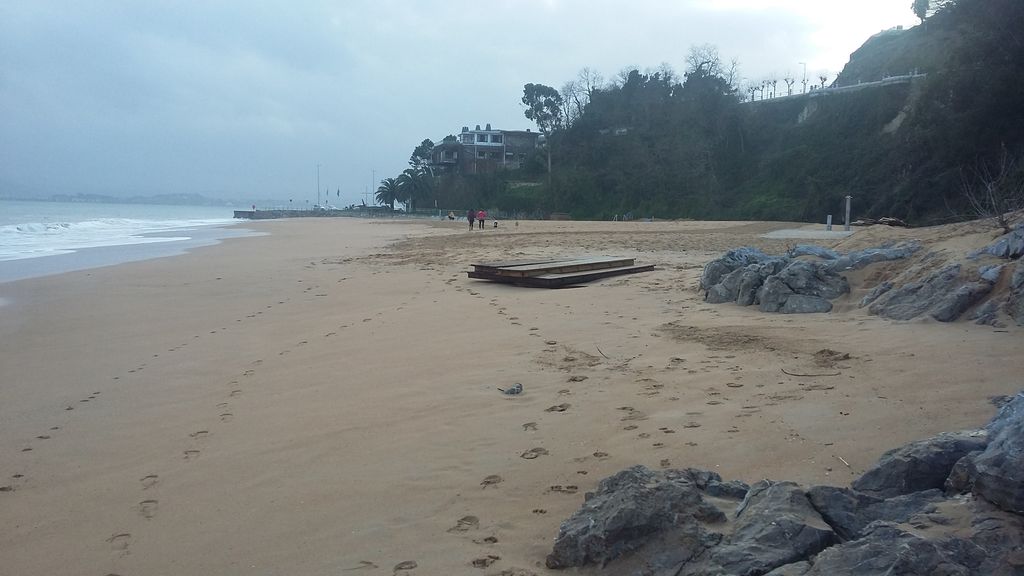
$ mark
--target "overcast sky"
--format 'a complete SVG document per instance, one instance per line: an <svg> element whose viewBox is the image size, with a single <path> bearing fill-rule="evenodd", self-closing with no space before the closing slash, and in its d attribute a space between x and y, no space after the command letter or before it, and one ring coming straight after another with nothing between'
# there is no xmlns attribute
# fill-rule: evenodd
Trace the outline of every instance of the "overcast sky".
<svg viewBox="0 0 1024 576"><path fill-rule="evenodd" d="M738 58L745 79L802 74L805 61L809 78L827 70L833 79L854 51L872 34L893 26L915 24L909 0L553 0L372 0L267 2L244 0L50 2L45 0L0 0L0 192L146 194L189 192L224 198L274 198L316 202L318 162L321 188L330 190L332 204L356 203L384 177L398 175L416 144L486 122L504 130L534 128L521 112L522 85L531 82L559 87L587 66L610 78L626 66L652 69L665 62L681 72L690 46L713 43L724 59Z"/></svg>

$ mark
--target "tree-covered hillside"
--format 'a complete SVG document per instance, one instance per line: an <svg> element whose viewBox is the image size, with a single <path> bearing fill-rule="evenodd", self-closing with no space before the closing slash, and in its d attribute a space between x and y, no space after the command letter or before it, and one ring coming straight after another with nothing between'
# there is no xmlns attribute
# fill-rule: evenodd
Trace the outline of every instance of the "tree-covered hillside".
<svg viewBox="0 0 1024 576"><path fill-rule="evenodd" d="M666 67L646 72L626 71L607 84L587 68L559 91L528 83L522 99L530 118L538 119L547 137L545 146L524 169L485 175L444 174L436 177L435 197L443 207L477 206L531 212L567 212L576 218L611 218L618 215L667 218L821 220L829 213L839 215L844 195L852 195L855 217L893 216L921 224L968 216L971 208L963 190L1020 190L1024 177L1024 5L1021 0L943 0L939 5L920 0L913 4L926 19L913 29L878 34L859 49L831 87L788 97L771 82L743 88L736 85L736 64L723 63L712 46L692 49L681 77ZM912 73L914 78L888 78Z"/></svg>

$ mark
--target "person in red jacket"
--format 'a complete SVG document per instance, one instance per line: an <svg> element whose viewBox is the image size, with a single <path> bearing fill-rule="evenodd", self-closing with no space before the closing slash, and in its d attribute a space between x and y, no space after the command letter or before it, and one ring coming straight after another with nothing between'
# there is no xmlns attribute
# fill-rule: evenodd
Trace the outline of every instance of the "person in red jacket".
<svg viewBox="0 0 1024 576"><path fill-rule="evenodd" d="M477 212L476 218L479 224L479 229L484 229L484 223L487 216L486 212L483 209Z"/></svg>

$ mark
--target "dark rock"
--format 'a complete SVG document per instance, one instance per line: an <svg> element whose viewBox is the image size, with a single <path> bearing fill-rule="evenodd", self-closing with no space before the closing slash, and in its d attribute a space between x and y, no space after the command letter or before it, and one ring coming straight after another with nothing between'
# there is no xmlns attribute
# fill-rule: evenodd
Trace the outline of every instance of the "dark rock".
<svg viewBox="0 0 1024 576"><path fill-rule="evenodd" d="M1002 325L999 319L1000 302L994 299L986 302L977 309L971 318L975 323L979 325L998 326Z"/></svg>
<svg viewBox="0 0 1024 576"><path fill-rule="evenodd" d="M753 264L764 262L773 258L755 248L747 247L742 247L729 251L721 257L712 261L705 266L700 282L701 289L707 290L720 282L722 277L737 269Z"/></svg>
<svg viewBox="0 0 1024 576"><path fill-rule="evenodd" d="M1002 408L986 429L990 440L982 453L972 459L973 471L973 492L1004 510L1019 514L1024 514L1024 393L1017 395L1013 400Z"/></svg>
<svg viewBox="0 0 1024 576"><path fill-rule="evenodd" d="M837 260L841 255L833 250L813 245L797 245L787 251L787 256L794 258L801 256L815 256L827 260Z"/></svg>
<svg viewBox="0 0 1024 576"><path fill-rule="evenodd" d="M781 279L776 276L772 276L767 279L758 291L757 298L759 302L759 309L764 312L770 312L774 313L779 311L790 296L794 294L793 290Z"/></svg>
<svg viewBox="0 0 1024 576"><path fill-rule="evenodd" d="M707 292L706 301L710 303L718 303L733 302L737 300L741 281L743 277L747 272L746 268L739 268L727 274L721 278L720 282L710 287Z"/></svg>
<svg viewBox="0 0 1024 576"><path fill-rule="evenodd" d="M888 281L883 281L872 289L860 302L859 307L863 307L869 305L875 301L881 296L893 288L893 283Z"/></svg>
<svg viewBox="0 0 1024 576"><path fill-rule="evenodd" d="M982 499L968 504L971 509L970 542L984 550L985 558L977 569L975 574L997 576L1024 575L1024 519L1017 515L1008 514L993 507Z"/></svg>
<svg viewBox="0 0 1024 576"><path fill-rule="evenodd" d="M766 576L804 576L812 569L812 563L805 561L784 565L775 569L765 575Z"/></svg>
<svg viewBox="0 0 1024 576"><path fill-rule="evenodd" d="M725 515L719 509L705 501L699 485L703 476L685 471L674 471L670 474L654 472L642 466L634 466L601 481L596 491L588 495L581 509L562 523L552 551L546 561L548 568L580 566L590 563L602 565L626 552L640 547L650 538L670 528L685 527L694 535L694 545L700 547L711 545L717 540L702 529L701 525L725 522ZM707 472L706 481L722 481L717 475ZM700 553L702 549L691 551L690 556Z"/></svg>
<svg viewBox="0 0 1024 576"><path fill-rule="evenodd" d="M818 296L830 300L841 296L849 292L849 285L846 279L822 265L805 261L793 261L775 275L784 282L797 294Z"/></svg>
<svg viewBox="0 0 1024 576"><path fill-rule="evenodd" d="M890 291L869 306L869 313L897 320L909 320L928 312L941 299L953 289L959 276L960 267L957 263L934 273L922 282L912 282Z"/></svg>
<svg viewBox="0 0 1024 576"><path fill-rule="evenodd" d="M1010 232L998 238L992 243L980 250L971 254L971 256L978 256L982 254L987 254L1001 258L1008 259L1017 259L1024 255L1024 224L1020 224Z"/></svg>
<svg viewBox="0 0 1024 576"><path fill-rule="evenodd" d="M943 322L953 322L968 309L990 293L994 286L987 282L972 282L960 286L951 292L943 296L931 307L930 316L936 320Z"/></svg>
<svg viewBox="0 0 1024 576"><path fill-rule="evenodd" d="M764 273L769 266L764 265L752 265L743 270L737 292L736 303L742 306L748 306L754 304L756 300L757 292L768 275Z"/></svg>
<svg viewBox="0 0 1024 576"><path fill-rule="evenodd" d="M873 467L851 484L854 489L876 497L886 498L931 489L941 489L957 461L970 452L985 449L988 437L982 430L939 434L934 437L912 443L886 452Z"/></svg>
<svg viewBox="0 0 1024 576"><path fill-rule="evenodd" d="M1018 326L1024 326L1024 259L1019 259L1016 264L1014 271L1011 277L1008 302L1007 307L1007 311L1015 320Z"/></svg>
<svg viewBox="0 0 1024 576"><path fill-rule="evenodd" d="M973 489L975 470L973 463L974 458L981 454L981 450L972 452L958 460L951 471L944 484L944 489L947 494L964 494L972 491Z"/></svg>
<svg viewBox="0 0 1024 576"><path fill-rule="evenodd" d="M806 576L970 576L974 573L970 566L979 566L983 560L984 550L964 540L953 543L927 540L888 524L880 523L871 527L863 538L832 547L818 554Z"/></svg>
<svg viewBox="0 0 1024 576"><path fill-rule="evenodd" d="M760 303L760 310L767 312L797 313L802 312L826 312L831 310L831 303L826 308L823 302L840 296L850 291L846 279L820 265L810 262L800 260L791 262L776 274L767 278L758 293L757 299ZM793 304L787 307L787 303L794 295L812 296L817 298L797 298Z"/></svg>
<svg viewBox="0 0 1024 576"><path fill-rule="evenodd" d="M1004 264L1000 264L996 265L991 265L980 267L978 272L981 280L994 284L998 281L1002 271L1007 266Z"/></svg>
<svg viewBox="0 0 1024 576"><path fill-rule="evenodd" d="M836 535L811 505L804 492L796 484L789 482L774 482L766 480L753 485L738 510L733 531L722 544L712 549L705 560L685 566L680 575L717 574L755 575L766 573L778 567L808 558L836 542Z"/></svg>
<svg viewBox="0 0 1024 576"><path fill-rule="evenodd" d="M827 267L832 271L837 272L861 269L872 263L902 259L910 257L921 247L915 243L910 243L888 248L871 248L853 252L842 256L828 263Z"/></svg>
<svg viewBox="0 0 1024 576"><path fill-rule="evenodd" d="M859 538L870 524L877 521L907 522L919 514L929 514L936 511L936 504L945 498L940 490L930 490L892 497L885 500L849 489L826 486L817 486L808 490L808 497L815 508L842 539L849 540Z"/></svg>
<svg viewBox="0 0 1024 576"><path fill-rule="evenodd" d="M779 309L779 313L787 314L802 313L826 313L832 310L832 303L822 297L802 294L794 294L787 298L783 306Z"/></svg>

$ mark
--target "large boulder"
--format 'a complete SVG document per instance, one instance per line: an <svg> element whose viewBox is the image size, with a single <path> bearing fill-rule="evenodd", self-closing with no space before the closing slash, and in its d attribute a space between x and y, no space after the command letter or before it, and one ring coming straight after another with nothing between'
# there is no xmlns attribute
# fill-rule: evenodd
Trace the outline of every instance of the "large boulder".
<svg viewBox="0 0 1024 576"><path fill-rule="evenodd" d="M869 313L897 320L909 320L926 313L948 294L957 284L960 273L960 264L954 264L934 273L921 282L911 282L890 291L870 305Z"/></svg>
<svg viewBox="0 0 1024 576"><path fill-rule="evenodd" d="M885 498L932 489L942 489L948 476L959 460L971 452L984 449L988 442L988 435L983 431L973 430L953 433L943 433L928 439L917 441L886 452L874 466L850 484L854 489L873 496Z"/></svg>
<svg viewBox="0 0 1024 576"><path fill-rule="evenodd" d="M707 290L720 282L723 277L733 271L750 265L767 261L774 258L755 248L747 247L741 247L729 251L723 256L708 263L703 270L700 283L702 289Z"/></svg>
<svg viewBox="0 0 1024 576"><path fill-rule="evenodd" d="M758 293L757 299L760 303L760 310L767 312L783 312L787 313L810 312L826 312L831 310L831 304L826 302L849 292L849 285L846 279L822 265L806 261L797 260L791 262L776 274L767 278ZM787 306L788 301L795 296L799 296L792 305Z"/></svg>
<svg viewBox="0 0 1024 576"><path fill-rule="evenodd" d="M943 322L951 322L956 320L969 308L980 301L992 291L993 286L990 282L973 282L961 285L951 292L939 298L929 312L930 316L936 320Z"/></svg>
<svg viewBox="0 0 1024 576"><path fill-rule="evenodd" d="M722 544L712 549L705 559L685 566L679 575L723 574L752 575L763 574L783 565L805 559L834 544L837 540L835 533L813 507L802 489L792 482L775 482L764 480L752 486L738 510L733 531Z"/></svg>
<svg viewBox="0 0 1024 576"><path fill-rule="evenodd" d="M1018 514L1024 514L1024 394L1019 394L1001 409L986 429L990 440L982 453L972 458L971 463L974 493L1004 510Z"/></svg>
<svg viewBox="0 0 1024 576"><path fill-rule="evenodd" d="M977 573L973 570L984 562L984 550L965 541L933 541L913 534L890 524L880 523L871 527L863 538L831 547L817 555L809 569L803 572L788 572L808 576L971 576ZM777 571L768 573L772 576L781 576L787 572Z"/></svg>
<svg viewBox="0 0 1024 576"><path fill-rule="evenodd" d="M726 522L726 514L704 499L704 490L721 482L721 478L715 473L688 470L655 472L643 466L633 466L601 481L596 491L588 494L582 508L561 524L552 552L546 559L548 568L561 568L596 564L601 565L643 545L650 539L669 529L679 528L695 536L690 541L694 549L685 554L686 558L698 554L718 540L704 526Z"/></svg>
<svg viewBox="0 0 1024 576"><path fill-rule="evenodd" d="M816 486L808 490L808 498L815 508L843 540L851 540L861 537L868 526L877 521L906 522L918 514L928 514L936 511L936 504L945 499L942 491L935 489L883 499L858 492L852 489L827 486Z"/></svg>
<svg viewBox="0 0 1024 576"><path fill-rule="evenodd" d="M982 254L986 254L1007 259L1018 259L1024 256L1024 223L1018 225L1010 232L1001 236L984 248L971 254L971 256L978 256Z"/></svg>
<svg viewBox="0 0 1024 576"><path fill-rule="evenodd" d="M1007 307L1007 311L1015 320L1017 325L1024 326L1024 259L1019 259L1016 264L1010 282L1009 293L1010 291Z"/></svg>

